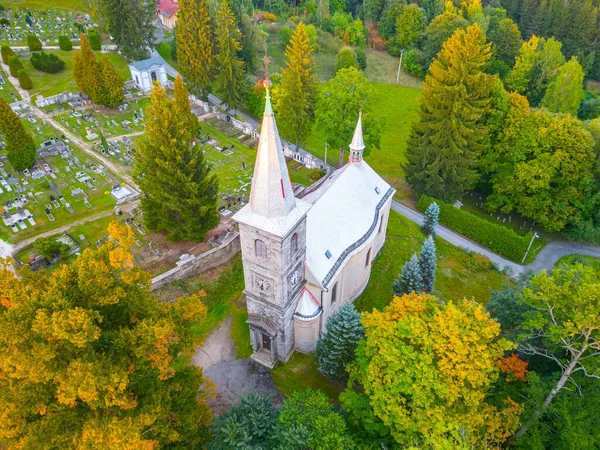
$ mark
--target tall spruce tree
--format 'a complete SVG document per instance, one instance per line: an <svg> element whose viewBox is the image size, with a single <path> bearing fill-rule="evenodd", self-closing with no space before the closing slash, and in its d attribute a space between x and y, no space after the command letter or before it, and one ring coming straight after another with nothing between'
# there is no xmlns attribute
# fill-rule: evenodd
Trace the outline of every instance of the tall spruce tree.
<svg viewBox="0 0 600 450"><path fill-rule="evenodd" d="M34 164L37 155L36 151L36 147L30 134L25 130L18 117L4 100L0 97L0 131L3 134L9 161L15 170L21 171L30 167Z"/></svg>
<svg viewBox="0 0 600 450"><path fill-rule="evenodd" d="M104 16L107 21L109 31L120 51L128 60L142 60L148 58L153 45L155 12L155 3L145 0L100 0L100 7Z"/></svg>
<svg viewBox="0 0 600 450"><path fill-rule="evenodd" d="M435 231L438 223L440 210L438 205L436 202L432 202L426 209L424 215L424 220L421 229L425 235L435 236Z"/></svg>
<svg viewBox="0 0 600 450"><path fill-rule="evenodd" d="M423 291L426 293L432 293L434 289L435 279L435 273L437 265L436 248L433 236L431 236L424 241L418 261L421 274Z"/></svg>
<svg viewBox="0 0 600 450"><path fill-rule="evenodd" d="M177 31L177 59L179 66L179 70L193 93L207 98L210 84L213 80L215 65L213 35L207 0L180 0L179 5Z"/></svg>
<svg viewBox="0 0 600 450"><path fill-rule="evenodd" d="M225 105L227 105L227 112L231 109L236 109L242 105L244 101L244 62L237 56L242 48L240 44L243 38L239 30L233 13L228 4L227 0L222 0L216 21L217 29L217 43L218 47L217 64L217 74L216 78L217 86L217 91Z"/></svg>
<svg viewBox="0 0 600 450"><path fill-rule="evenodd" d="M340 308L329 317L326 323L326 330L324 334L318 342L316 352L317 363L319 372L328 377L334 379L343 379L346 375L345 369L347 365L354 360L354 352L358 343L364 336L364 329L360 320L360 314L356 309L352 303L344 303Z"/></svg>
<svg viewBox="0 0 600 450"><path fill-rule="evenodd" d="M188 114L183 114L161 86L156 83L151 94L151 102L146 111L146 128L145 139L142 143L136 156L135 177L143 193L141 204L147 226L152 230L166 231L169 239L178 240L202 241L207 231L218 224L219 220L216 209L218 182L204 158L203 152L200 146L193 146L191 142L195 130L189 126L190 118ZM183 83L179 81L176 85L176 98L182 99L185 89Z"/></svg>
<svg viewBox="0 0 600 450"><path fill-rule="evenodd" d="M464 30L457 30L445 44L430 68L430 72L426 77L421 104L420 121L414 124L407 145L405 172L408 182L419 192L447 200L455 200L462 191L473 188L479 177L477 169L478 159L483 148L482 141L487 131L481 120L487 110L495 78L483 72L490 55L490 44L486 44L485 34L477 23Z"/></svg>
<svg viewBox="0 0 600 450"><path fill-rule="evenodd" d="M295 143L297 149L310 132L314 121L316 95L318 82L315 71L316 64L312 53L313 49L304 24L299 23L285 52L286 60L285 66L281 71L281 81L274 89L273 95L279 129L283 135L287 137Z"/></svg>
<svg viewBox="0 0 600 450"><path fill-rule="evenodd" d="M177 76L174 85L174 112L180 121L181 123L180 133L190 133L194 136L198 129L198 119L195 114L191 111L191 106L189 98L189 94L185 87L181 77Z"/></svg>
<svg viewBox="0 0 600 450"><path fill-rule="evenodd" d="M98 98L102 91L102 85L100 69L90 45L86 34L80 34L80 50L73 53L73 66L72 71L73 77L77 85L82 92L93 100Z"/></svg>
<svg viewBox="0 0 600 450"><path fill-rule="evenodd" d="M416 254L415 253L403 267L399 278L394 281L392 289L394 295L399 296L413 292L418 293L423 292L423 283L419 261Z"/></svg>

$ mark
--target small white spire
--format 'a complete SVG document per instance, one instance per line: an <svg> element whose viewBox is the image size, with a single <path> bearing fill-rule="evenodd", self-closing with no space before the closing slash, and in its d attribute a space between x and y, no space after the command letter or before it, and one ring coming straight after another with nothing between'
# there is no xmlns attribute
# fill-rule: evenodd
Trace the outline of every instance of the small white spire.
<svg viewBox="0 0 600 450"><path fill-rule="evenodd" d="M349 162L353 163L362 161L363 151L365 147L363 138L362 125L362 111L361 109L359 116L356 127L354 133L352 141L349 146L350 150Z"/></svg>

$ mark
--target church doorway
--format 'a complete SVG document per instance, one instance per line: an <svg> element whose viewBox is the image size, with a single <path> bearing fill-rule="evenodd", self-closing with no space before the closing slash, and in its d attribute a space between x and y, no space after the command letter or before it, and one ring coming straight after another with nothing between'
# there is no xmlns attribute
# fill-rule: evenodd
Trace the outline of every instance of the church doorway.
<svg viewBox="0 0 600 450"><path fill-rule="evenodd" d="M262 348L270 352L271 350L271 340L270 336L266 335L267 334L262 334Z"/></svg>
<svg viewBox="0 0 600 450"><path fill-rule="evenodd" d="M152 81L157 81L157 77L156 72L152 71L154 72L151 72L151 77Z"/></svg>

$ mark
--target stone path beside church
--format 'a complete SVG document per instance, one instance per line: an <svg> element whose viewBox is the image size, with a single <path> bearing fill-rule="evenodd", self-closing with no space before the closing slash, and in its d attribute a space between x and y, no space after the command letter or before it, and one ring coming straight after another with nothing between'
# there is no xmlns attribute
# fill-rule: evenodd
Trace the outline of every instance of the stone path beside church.
<svg viewBox="0 0 600 450"><path fill-rule="evenodd" d="M283 402L283 396L275 386L270 370L249 359L236 359L236 349L230 334L233 316L229 316L221 325L210 333L202 347L198 346L190 362L203 369L204 375L210 379L216 387L217 395L207 401L214 413L221 414L227 409L229 405L250 394L258 394L272 397L273 406L280 406Z"/></svg>

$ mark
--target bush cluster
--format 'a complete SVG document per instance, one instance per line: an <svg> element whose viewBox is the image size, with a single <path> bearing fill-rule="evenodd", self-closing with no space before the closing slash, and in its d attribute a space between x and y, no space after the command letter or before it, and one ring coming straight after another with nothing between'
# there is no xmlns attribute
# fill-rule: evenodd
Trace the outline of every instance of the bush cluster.
<svg viewBox="0 0 600 450"><path fill-rule="evenodd" d="M17 73L17 77L21 88L28 90L33 88L33 84L30 78L25 69L20 69Z"/></svg>
<svg viewBox="0 0 600 450"><path fill-rule="evenodd" d="M90 29L87 34L90 45L92 49L96 51L101 50L101 40L97 30L95 29Z"/></svg>
<svg viewBox="0 0 600 450"><path fill-rule="evenodd" d="M2 45L0 49L0 53L4 64L8 64L8 60L12 57L14 56L16 57L17 56L10 46L6 45Z"/></svg>
<svg viewBox="0 0 600 450"><path fill-rule="evenodd" d="M417 207L420 211L424 212L431 203L435 201L439 206L440 210L439 219L440 223L509 259L520 263L526 251L532 235L529 231L525 236L520 236L513 231L505 227L488 221L466 211L461 210L441 201L425 195L421 195Z"/></svg>
<svg viewBox="0 0 600 450"><path fill-rule="evenodd" d="M11 76L16 77L19 71L20 70L24 68L19 58L15 55L16 56L10 56L8 60L9 71L10 71Z"/></svg>
<svg viewBox="0 0 600 450"><path fill-rule="evenodd" d="M61 35L58 40L59 46L60 49L64 51L69 51L73 49L71 41L69 37L65 35Z"/></svg>
<svg viewBox="0 0 600 450"><path fill-rule="evenodd" d="M27 36L27 43L30 50L31 51L38 51L42 50L42 44L40 40L35 35L31 34Z"/></svg>
<svg viewBox="0 0 600 450"><path fill-rule="evenodd" d="M43 72L50 73L56 73L63 69L65 65L64 61L60 60L56 55L42 52L37 53L33 53L30 60L34 68Z"/></svg>

